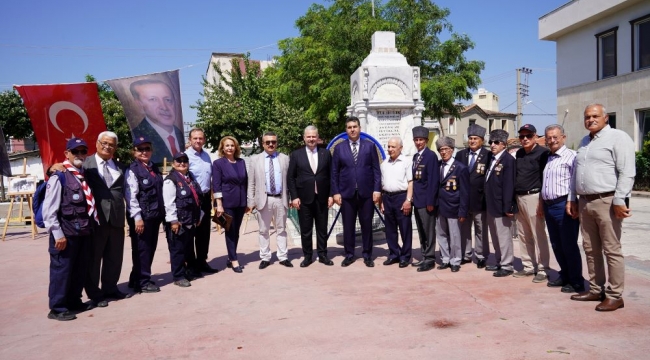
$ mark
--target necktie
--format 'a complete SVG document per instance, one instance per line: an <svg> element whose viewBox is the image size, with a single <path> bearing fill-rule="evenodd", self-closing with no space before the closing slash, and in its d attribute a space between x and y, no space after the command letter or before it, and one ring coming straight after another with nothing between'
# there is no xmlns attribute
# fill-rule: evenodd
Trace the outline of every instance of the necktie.
<svg viewBox="0 0 650 360"><path fill-rule="evenodd" d="M443 162L441 163L440 176L440 180L444 179L444 174L446 163L447 162Z"/></svg>
<svg viewBox="0 0 650 360"><path fill-rule="evenodd" d="M95 202L92 193L83 176L70 164L68 160L63 162L63 164L67 170L73 174L81 183L82 188L86 199L87 205L87 211L88 215L93 217L99 225L99 221L95 206Z"/></svg>
<svg viewBox="0 0 650 360"><path fill-rule="evenodd" d="M108 163L107 161L104 161L103 168L103 176L107 187L111 187L111 186L113 183L113 178L109 170Z"/></svg>
<svg viewBox="0 0 650 360"><path fill-rule="evenodd" d="M178 151L176 147L176 143L174 138L173 135L169 135L167 138L168 142L169 142L172 155L173 157Z"/></svg>
<svg viewBox="0 0 650 360"><path fill-rule="evenodd" d="M419 164L421 157L419 153L417 153L414 155L413 164L413 168L417 168L417 167Z"/></svg>
<svg viewBox="0 0 650 360"><path fill-rule="evenodd" d="M476 153L475 152L471 152L470 154L471 156L469 166L470 171L472 170L476 160L475 155L476 157Z"/></svg>
<svg viewBox="0 0 650 360"><path fill-rule="evenodd" d="M355 165L357 164L358 156L357 144L358 143L354 142L352 144L352 152L353 158Z"/></svg>
<svg viewBox="0 0 650 360"><path fill-rule="evenodd" d="M269 155L269 185L271 194L276 195L275 173L274 170L273 157Z"/></svg>

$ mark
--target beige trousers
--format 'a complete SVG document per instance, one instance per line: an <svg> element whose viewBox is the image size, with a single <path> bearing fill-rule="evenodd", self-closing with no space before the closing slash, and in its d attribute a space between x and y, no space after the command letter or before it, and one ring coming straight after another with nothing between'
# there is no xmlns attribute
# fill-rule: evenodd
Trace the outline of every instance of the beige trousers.
<svg viewBox="0 0 650 360"><path fill-rule="evenodd" d="M539 194L531 194L529 195L517 195L517 202L519 211L516 215L519 242L520 244L520 254L523 267L523 271L528 272L545 274L546 270L549 266L550 257L549 248L549 242L545 230L545 217L538 217L536 213L538 204L541 200Z"/></svg>

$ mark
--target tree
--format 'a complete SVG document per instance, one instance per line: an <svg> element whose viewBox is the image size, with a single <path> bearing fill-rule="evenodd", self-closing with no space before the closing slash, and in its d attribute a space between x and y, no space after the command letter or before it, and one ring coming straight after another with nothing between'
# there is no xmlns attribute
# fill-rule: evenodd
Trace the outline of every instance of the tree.
<svg viewBox="0 0 650 360"><path fill-rule="evenodd" d="M261 72L259 62L250 61L248 53L243 59L232 59L233 70L224 72L217 63L213 64L219 78L209 82L204 76L203 80L204 92L200 94L205 98L191 107L198 109L196 126L204 130L209 148L217 149L221 137L228 135L234 136L241 143L252 143L254 151L256 150L264 132L273 130L279 137L278 151L289 151L298 146L302 143L302 131L308 124L302 112L278 101L272 90L273 84L265 73Z"/></svg>
<svg viewBox="0 0 650 360"><path fill-rule="evenodd" d="M5 141L8 141L10 136L16 139L22 139L34 136L30 120L21 98L19 94L13 90L7 90L0 93L0 126L3 130L5 137Z"/></svg>
<svg viewBox="0 0 650 360"><path fill-rule="evenodd" d="M370 2L363 0L333 0L329 7L317 4L312 5L304 16L295 21L301 36L280 40L279 47L282 53L277 59L277 68L272 73L276 78L278 96L287 104L295 108L305 108L307 117L316 119L325 137L330 137L342 131L346 109L349 104L349 77L360 65L371 49L371 35L377 31L394 31L396 35L396 46L411 65L421 67L421 93L426 109L424 115L439 118L446 112L459 116L460 108L456 101L471 98L470 89L476 89L480 81L479 75L484 66L483 62L466 60L464 53L475 46L467 36L453 33L451 24L446 20L450 10L440 8L429 0L391 0L376 7L376 17L372 18ZM444 31L449 34L449 39L443 42L440 38Z"/></svg>

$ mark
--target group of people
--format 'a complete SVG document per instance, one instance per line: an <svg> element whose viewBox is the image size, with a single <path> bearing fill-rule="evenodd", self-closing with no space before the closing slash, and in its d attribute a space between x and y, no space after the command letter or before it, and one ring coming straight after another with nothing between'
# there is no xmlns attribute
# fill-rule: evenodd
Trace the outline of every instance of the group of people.
<svg viewBox="0 0 650 360"><path fill-rule="evenodd" d="M572 294L573 301L600 301L595 310L610 311L623 307L624 264L620 246L622 219L631 215L627 204L635 176L633 143L626 133L610 128L604 106L596 104L586 107L583 121L588 132L576 152L566 147L564 129L559 125L550 125L543 132L548 149L537 144L537 129L528 123L518 130L522 147L514 157L506 153L508 132L494 129L489 135L489 151L484 146L486 129L473 123L468 130L468 147L455 153L455 139L443 136L435 142L440 156L428 148L429 130L421 125L412 129L416 152L411 160L402 154L402 138L390 137L387 146L388 157L383 163L373 142L361 138L360 119L351 116L346 122L347 138L330 151L319 146L318 128L309 125L304 131L304 146L287 155L277 152L278 138L273 131L262 134L263 152L250 158L248 168L241 156L241 148L236 138L227 135L219 141L218 159L213 162L203 148L206 134L200 129L191 130L187 150L173 154L172 170L164 177L151 158L155 150L147 136L134 138L133 161L127 168L112 159L119 139L109 130L98 135L95 154L88 156L89 145L82 139L69 139L65 152L65 162L51 166L42 213L49 235L50 260L49 319L74 320L74 312L108 306L107 300L130 297L116 288L122 265L125 218L129 226L133 265L128 284L135 292L152 293L160 291L150 275L161 223L164 227L170 255L171 272L176 286L186 287L205 273L219 272L207 264L211 213L232 218L225 232L227 267L240 274L244 271L236 256L240 229L244 215L256 208L259 226L260 270L272 265L269 228L275 227L279 265L293 267L287 251L286 221L289 207L297 208L303 254L302 268L314 263L312 235L315 228L317 261L328 266L335 264L328 256L328 208L337 203L342 215L344 249L343 268L355 262L356 220L361 226L362 255L365 266L374 268L372 226L375 205L383 214L389 254L383 265L415 266L420 273L436 267L436 241L440 250L438 269L456 272L475 257L477 268L493 272L494 277L529 277ZM516 220L523 268L515 273L511 227ZM559 278L548 280L549 254L545 227L560 269ZM581 229L589 274L589 291L585 291L578 237ZM412 214L415 219L420 242L421 260L412 263ZM487 264L490 252L488 234L493 242L496 264ZM83 288L91 301L80 301ZM607 260L607 277L602 256Z"/></svg>

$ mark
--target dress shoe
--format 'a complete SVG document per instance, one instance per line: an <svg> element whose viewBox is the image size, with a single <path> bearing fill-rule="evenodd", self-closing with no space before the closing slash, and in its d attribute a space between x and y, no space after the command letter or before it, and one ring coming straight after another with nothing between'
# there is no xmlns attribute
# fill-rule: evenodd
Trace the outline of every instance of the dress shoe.
<svg viewBox="0 0 650 360"><path fill-rule="evenodd" d="M462 259L461 261L461 265L470 263L473 261L470 259Z"/></svg>
<svg viewBox="0 0 650 360"><path fill-rule="evenodd" d="M415 267L419 267L424 264L424 261L422 260L419 261L411 263L411 266Z"/></svg>
<svg viewBox="0 0 650 360"><path fill-rule="evenodd" d="M75 315L68 311L59 312L52 310L48 313L48 319L58 320L59 321L67 321L76 319Z"/></svg>
<svg viewBox="0 0 650 360"><path fill-rule="evenodd" d="M286 267L291 268L293 267L293 264L289 261L291 260L286 259L284 260L279 262L279 264L280 264Z"/></svg>
<svg viewBox="0 0 650 360"><path fill-rule="evenodd" d="M80 301L79 302L67 306L68 310L78 312L88 311L94 308L95 306L92 301L89 301L85 303Z"/></svg>
<svg viewBox="0 0 650 360"><path fill-rule="evenodd" d="M122 292L118 290L115 291L111 293L105 294L104 298L115 299L119 300L129 298L133 296L133 294L127 294Z"/></svg>
<svg viewBox="0 0 650 360"><path fill-rule="evenodd" d="M176 285L180 287L190 287L191 285L190 281L189 281L186 279L182 279L174 281L174 285Z"/></svg>
<svg viewBox="0 0 650 360"><path fill-rule="evenodd" d="M399 264L399 268L403 268L408 267L409 263L408 261L400 261Z"/></svg>
<svg viewBox="0 0 650 360"><path fill-rule="evenodd" d="M321 263L326 264L324 265L330 266L334 265L333 261L331 260L326 256L319 256L318 262L319 261Z"/></svg>
<svg viewBox="0 0 650 360"><path fill-rule="evenodd" d="M395 264L400 262L398 258L389 259L391 258L389 258L383 262L383 265L387 266L390 265Z"/></svg>
<svg viewBox="0 0 650 360"><path fill-rule="evenodd" d="M482 269L480 268L485 268L486 266L486 260L484 259L478 259L476 264L477 268Z"/></svg>
<svg viewBox="0 0 650 360"><path fill-rule="evenodd" d="M571 300L580 301L601 301L601 303L604 299L604 294L600 293L598 294L594 294L590 292L582 292L571 296Z"/></svg>
<svg viewBox="0 0 650 360"><path fill-rule="evenodd" d="M300 263L300 267L304 268L305 267L309 267L307 266L311 265L312 261L310 258L306 258Z"/></svg>
<svg viewBox="0 0 650 360"><path fill-rule="evenodd" d="M227 268L232 268L233 266L231 261L229 260L228 259L226 264Z"/></svg>
<svg viewBox="0 0 650 360"><path fill-rule="evenodd" d="M533 283L541 283L546 282L548 278L546 274L541 273L537 273L532 280Z"/></svg>
<svg viewBox="0 0 650 360"><path fill-rule="evenodd" d="M364 263L367 267L374 267L374 261L371 259L366 259L365 258Z"/></svg>
<svg viewBox="0 0 650 360"><path fill-rule="evenodd" d="M535 275L535 273L531 271L527 271L521 270L522 271L518 271L513 274L513 277L517 278L521 278Z"/></svg>
<svg viewBox="0 0 650 360"><path fill-rule="evenodd" d="M501 269L501 266L499 265L489 265L485 267L485 271L497 271Z"/></svg>
<svg viewBox="0 0 650 360"><path fill-rule="evenodd" d="M219 270L215 268L210 267L209 264L205 263L204 263L200 265L199 264L198 271L211 274L218 273Z"/></svg>
<svg viewBox="0 0 650 360"><path fill-rule="evenodd" d="M149 283L147 284L141 288L141 292L146 293L155 293L160 291L160 288L157 286L151 283Z"/></svg>
<svg viewBox="0 0 650 360"><path fill-rule="evenodd" d="M511 270L500 269L493 273L494 278L495 277L505 277L509 276L513 274L513 271Z"/></svg>
<svg viewBox="0 0 650 360"><path fill-rule="evenodd" d="M243 267L241 266L235 266L237 267L232 267L232 270L236 273L242 273L243 271Z"/></svg>
<svg viewBox="0 0 650 360"><path fill-rule="evenodd" d="M550 279L547 283L548 288L549 287L562 287L566 285L568 285L562 280L561 276L560 278L551 281Z"/></svg>
<svg viewBox="0 0 650 360"><path fill-rule="evenodd" d="M107 307L108 305L108 301L106 300L92 300L92 299L89 301L93 308L96 307L101 307L99 308Z"/></svg>
<svg viewBox="0 0 650 360"><path fill-rule="evenodd" d="M259 266L259 269L262 270L266 268L270 265L270 262L268 261L263 260L263 262L262 260Z"/></svg>
<svg viewBox="0 0 650 360"><path fill-rule="evenodd" d="M570 284L566 284L562 286L560 290L563 293L579 293L584 291L584 288L578 289L572 285Z"/></svg>
<svg viewBox="0 0 650 360"><path fill-rule="evenodd" d="M191 281L196 279L203 278L203 276L201 272L193 269L187 269L186 272L185 276L188 281Z"/></svg>
<svg viewBox="0 0 650 360"><path fill-rule="evenodd" d="M355 262L355 259L353 258L346 258L342 261L341 265L342 267L346 267L350 265Z"/></svg>
<svg viewBox="0 0 650 360"><path fill-rule="evenodd" d="M448 263L442 263L439 267L438 265L438 270L443 270L451 267L452 266Z"/></svg>
<svg viewBox="0 0 650 360"><path fill-rule="evenodd" d="M616 299L609 298L605 298L600 304L596 306L595 310L598 311L604 312L609 311L614 311L620 308L624 308L624 302L622 298Z"/></svg>
<svg viewBox="0 0 650 360"><path fill-rule="evenodd" d="M458 272L460 270L461 266L459 265L451 265L451 272Z"/></svg>
<svg viewBox="0 0 650 360"><path fill-rule="evenodd" d="M424 263L417 268L417 272L423 272L432 270L435 266L435 263Z"/></svg>

